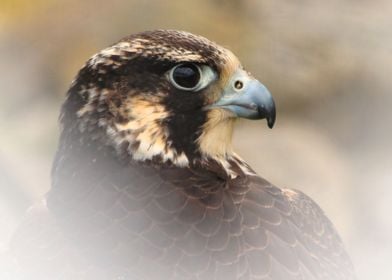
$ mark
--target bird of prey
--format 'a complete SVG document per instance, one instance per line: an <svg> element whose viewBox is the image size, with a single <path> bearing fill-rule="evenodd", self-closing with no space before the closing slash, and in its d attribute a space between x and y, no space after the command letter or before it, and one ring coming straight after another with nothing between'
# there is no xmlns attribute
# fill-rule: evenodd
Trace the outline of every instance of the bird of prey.
<svg viewBox="0 0 392 280"><path fill-rule="evenodd" d="M51 188L44 200L29 211L25 220L16 232L11 245L14 258L21 270L20 279L176 279L180 280L261 279L283 280L298 279L354 279L352 266L336 230L317 204L300 191L278 188L256 174L249 165L233 151L231 140L236 118L265 119L271 129L275 121L275 104L269 91L244 68L233 53L203 37L180 31L168 30L154 30L129 36L91 57L82 68L71 85L60 113L61 133L56 156L53 163Z"/></svg>

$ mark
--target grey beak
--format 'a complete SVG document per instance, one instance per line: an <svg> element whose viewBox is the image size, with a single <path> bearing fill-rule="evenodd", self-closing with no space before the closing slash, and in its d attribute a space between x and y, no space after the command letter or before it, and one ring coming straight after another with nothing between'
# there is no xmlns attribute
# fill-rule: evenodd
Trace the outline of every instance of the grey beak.
<svg viewBox="0 0 392 280"><path fill-rule="evenodd" d="M243 70L239 68L231 78L229 83L224 90L222 97L211 107L218 107L226 109L232 112L238 117L256 120L265 118L270 129L275 124L276 114L275 104L271 94L265 86L255 79L251 77Z"/></svg>

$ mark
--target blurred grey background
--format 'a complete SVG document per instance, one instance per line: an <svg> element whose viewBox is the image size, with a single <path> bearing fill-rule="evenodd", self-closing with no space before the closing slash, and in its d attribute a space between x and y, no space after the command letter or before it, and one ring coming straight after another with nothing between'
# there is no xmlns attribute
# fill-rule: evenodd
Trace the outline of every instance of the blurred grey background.
<svg viewBox="0 0 392 280"><path fill-rule="evenodd" d="M277 0L271 1L249 0L158 1L114 0L110 1L46 0L0 0L0 250L6 248L7 241L29 205L44 195L50 184L50 168L58 137L57 117L67 88L80 66L94 53L129 34L145 30L161 28L180 29L202 35L227 47L237 54L244 66L269 88L275 97L278 111L276 127L270 131L264 122L239 122L235 137L236 149L261 175L278 186L301 189L317 201L338 228L356 267L359 279L392 279L392 150L391 146L392 134L392 2L387 0L330 0Z"/></svg>

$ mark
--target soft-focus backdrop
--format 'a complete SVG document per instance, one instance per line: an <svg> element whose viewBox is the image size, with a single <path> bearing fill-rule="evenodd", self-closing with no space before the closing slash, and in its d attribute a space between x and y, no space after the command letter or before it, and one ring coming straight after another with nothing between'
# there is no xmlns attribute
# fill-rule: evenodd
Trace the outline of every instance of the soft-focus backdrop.
<svg viewBox="0 0 392 280"><path fill-rule="evenodd" d="M264 122L239 122L235 137L236 149L261 175L280 187L290 187L303 190L318 202L339 230L356 267L359 279L392 279L392 91L392 2L388 0L330 0L277 0L271 1L249 0L158 1L114 0L110 1L48 0L0 0L0 250L6 248L6 243L27 207L45 194L50 184L50 168L58 137L57 116L67 88L80 66L94 53L129 34L150 29L165 28L186 30L207 37L232 50L241 60L244 66L269 88L275 97L278 111L276 127L270 131Z"/></svg>

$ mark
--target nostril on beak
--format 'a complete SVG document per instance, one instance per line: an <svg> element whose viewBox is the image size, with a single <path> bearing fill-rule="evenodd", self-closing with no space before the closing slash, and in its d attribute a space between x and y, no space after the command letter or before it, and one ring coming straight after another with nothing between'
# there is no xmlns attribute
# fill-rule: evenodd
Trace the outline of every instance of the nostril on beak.
<svg viewBox="0 0 392 280"><path fill-rule="evenodd" d="M234 85L235 89L240 90L243 88L243 82L239 80L236 80L234 83Z"/></svg>

